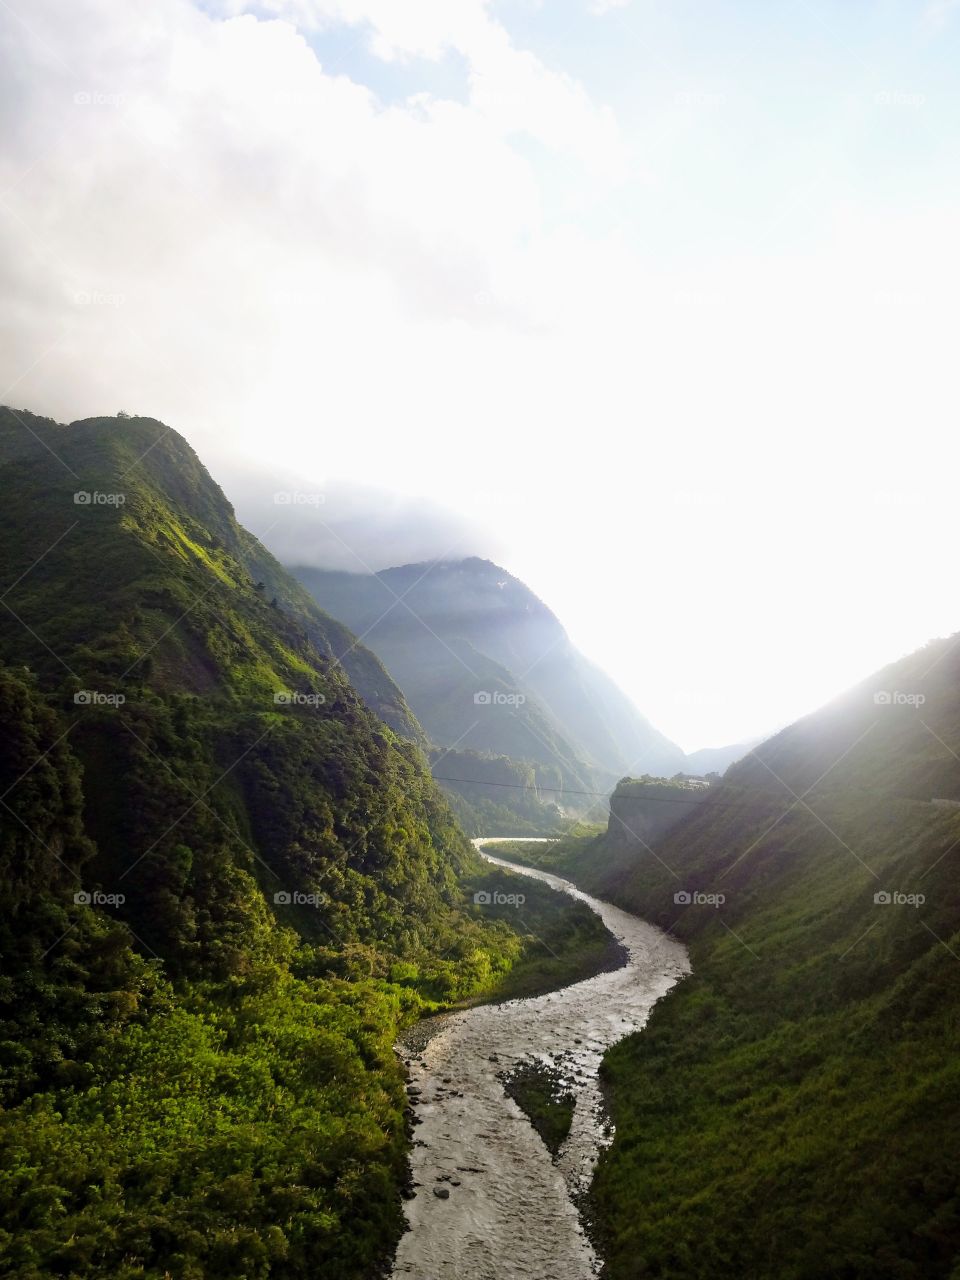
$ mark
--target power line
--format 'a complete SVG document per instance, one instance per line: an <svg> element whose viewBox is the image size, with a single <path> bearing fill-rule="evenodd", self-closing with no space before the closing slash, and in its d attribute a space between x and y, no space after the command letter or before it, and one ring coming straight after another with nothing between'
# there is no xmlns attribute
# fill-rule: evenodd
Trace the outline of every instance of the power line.
<svg viewBox="0 0 960 1280"><path fill-rule="evenodd" d="M462 784L485 786L495 786L514 789L541 791L548 791L563 795L580 795L607 798L611 796L611 791L590 791L559 787L553 787L537 784L525 784L463 778L446 778L433 775L435 781ZM651 796L642 798L649 800L655 800L667 803L675 803L698 804L703 802L698 800Z"/></svg>
<svg viewBox="0 0 960 1280"><path fill-rule="evenodd" d="M610 799L615 792L607 791L592 791L532 784L513 783L464 778L449 778L433 775L435 782L537 791L547 791L562 795L578 795ZM857 791L884 799L901 801L924 806L932 804L933 800L922 800L917 797L901 795L897 793L877 791L869 788L849 787L841 789L847 792ZM634 793L634 797L647 803L656 802L675 804L702 805L706 800L643 795ZM711 800L710 807L715 810L719 809L742 810L743 804L726 804ZM770 800L785 798L770 795ZM752 797L744 796L747 804ZM708 793L711 788L700 789ZM628 792L626 798L631 798Z"/></svg>

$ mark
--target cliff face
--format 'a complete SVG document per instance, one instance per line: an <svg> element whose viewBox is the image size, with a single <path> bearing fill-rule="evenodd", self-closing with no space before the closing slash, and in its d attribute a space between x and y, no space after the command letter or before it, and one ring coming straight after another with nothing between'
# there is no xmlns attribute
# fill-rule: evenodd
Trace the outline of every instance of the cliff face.
<svg viewBox="0 0 960 1280"><path fill-rule="evenodd" d="M623 778L618 784L610 799L610 813L607 831L607 845L612 850L628 853L632 850L642 854L648 846L653 846L707 798L710 787L660 780L648 782L638 779Z"/></svg>

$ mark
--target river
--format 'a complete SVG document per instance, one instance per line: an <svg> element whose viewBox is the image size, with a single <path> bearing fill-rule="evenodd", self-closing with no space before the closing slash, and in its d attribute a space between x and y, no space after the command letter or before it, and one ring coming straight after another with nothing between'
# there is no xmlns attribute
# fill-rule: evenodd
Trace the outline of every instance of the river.
<svg viewBox="0 0 960 1280"><path fill-rule="evenodd" d="M400 1048L409 1063L410 1093L417 1118L410 1164L417 1194L405 1204L409 1228L399 1244L392 1276L409 1280L589 1280L599 1274L600 1262L581 1224L575 1201L588 1186L600 1149L611 1137L603 1116L598 1071L603 1052L623 1037L642 1028L654 1003L690 970L685 947L658 928L621 909L594 898L558 876L505 862L485 851L494 841L480 839L473 842L490 863L543 881L589 905L626 950L626 965L543 996L477 1007L443 1017L414 1029ZM576 1100L571 1130L555 1160L517 1104L506 1095L499 1077L532 1056L558 1069ZM504 879L504 892L517 892L516 883Z"/></svg>

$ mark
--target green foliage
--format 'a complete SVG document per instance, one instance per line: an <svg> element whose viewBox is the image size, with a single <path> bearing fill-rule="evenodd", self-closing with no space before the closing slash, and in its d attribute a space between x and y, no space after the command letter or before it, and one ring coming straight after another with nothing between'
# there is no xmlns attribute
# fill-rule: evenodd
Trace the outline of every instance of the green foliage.
<svg viewBox="0 0 960 1280"><path fill-rule="evenodd" d="M488 852L500 859L566 876L575 876L581 872L580 862L595 849L597 837L603 833L604 828L598 824L578 823L572 825L564 836L542 842L500 840L486 848Z"/></svg>
<svg viewBox="0 0 960 1280"><path fill-rule="evenodd" d="M556 1156L569 1133L574 1113L575 1095L566 1087L561 1073L556 1067L536 1059L522 1061L504 1080L505 1091L526 1114L552 1155Z"/></svg>
<svg viewBox="0 0 960 1280"><path fill-rule="evenodd" d="M525 900L520 908L509 904L474 909L474 916L489 921L496 921L504 931L505 945L511 933L520 934L522 949L514 963L498 976L495 989L497 999L532 997L588 978L599 972L618 967L623 963L621 949L598 915L585 905L560 893L544 883L528 877L517 877L499 868L489 868L466 879L465 887L468 900L475 892L499 890L507 894L522 894ZM493 848L499 854L499 844Z"/></svg>
<svg viewBox="0 0 960 1280"><path fill-rule="evenodd" d="M422 1012L494 994L510 973L532 963L542 979L541 943L516 921L482 914L470 904L471 878L486 874L431 778L406 704L372 654L354 668L385 720L373 716L332 656L337 627L236 523L227 501L181 438L148 419L97 419L67 427L0 412L0 467L6 496L0 524L0 999L0 1271L21 1280L91 1277L323 1277L365 1280L380 1273L402 1226L400 1191L406 1172L403 1078L392 1046L402 1027ZM579 920L562 955L577 964L589 948ZM535 930L563 931L563 911L545 902ZM122 496L124 501L74 503L77 491Z"/></svg>
<svg viewBox="0 0 960 1280"><path fill-rule="evenodd" d="M92 1067L85 1088L36 1093L27 1104L4 1113L0 1242L6 1273L20 1277L174 1275L209 1277L327 1274L371 1275L400 1225L396 1188L404 1166L403 1088L391 1045L400 1001L360 987L300 982L277 973L271 982L235 986L228 1004L214 991L194 987L119 1034Z"/></svg>
<svg viewBox="0 0 960 1280"><path fill-rule="evenodd" d="M481 752L433 748L429 755L432 769L463 829L469 836L526 835L555 835L572 825L556 803L563 776L557 767Z"/></svg>
<svg viewBox="0 0 960 1280"><path fill-rule="evenodd" d="M12 630L13 644L0 648L0 657L62 678L69 668L85 682L111 679L203 694L228 690L270 696L284 688L298 688L317 670L342 685L340 665L366 703L398 733L423 745L426 740L403 697L376 657L322 610L257 540L237 524L232 508L186 442L168 426L149 418L93 418L66 427L28 413L0 408L0 462L4 464L5 500L0 516L3 567L16 587L7 604L26 625ZM89 648L84 643L88 633L97 639Z"/></svg>
<svg viewBox="0 0 960 1280"><path fill-rule="evenodd" d="M612 1279L653 1276L679 1279L775 1275L790 1280L819 1276L908 1280L957 1276L960 1259L960 1198L956 1154L960 1146L960 968L960 817L930 800L958 796L956 762L960 744L960 660L948 641L904 661L851 694L782 733L741 764L653 851L612 822L608 834L561 859L561 871L680 935L690 945L694 974L655 1008L646 1030L613 1048L603 1070L617 1135L592 1185L591 1207ZM923 692L923 706L874 703L877 689ZM721 906L677 903L677 889L725 895ZM876 892L924 895L921 904L874 902Z"/></svg>

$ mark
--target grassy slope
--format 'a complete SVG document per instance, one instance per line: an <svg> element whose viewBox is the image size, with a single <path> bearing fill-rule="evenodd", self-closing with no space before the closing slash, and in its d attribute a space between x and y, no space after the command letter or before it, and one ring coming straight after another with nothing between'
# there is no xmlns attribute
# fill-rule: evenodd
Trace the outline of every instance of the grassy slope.
<svg viewBox="0 0 960 1280"><path fill-rule="evenodd" d="M620 951L615 940L597 915L586 906L529 877L513 875L501 867L487 867L464 882L469 897L479 889L523 896L525 900L520 906L507 905L484 907L481 913L488 918L497 919L519 931L527 946L522 959L503 975L494 994L496 1001L537 996L585 979L621 963ZM500 853L498 845L491 851Z"/></svg>
<svg viewBox="0 0 960 1280"><path fill-rule="evenodd" d="M694 975L657 1007L645 1032L616 1046L604 1063L618 1137L601 1162L591 1195L612 1280L629 1277L900 1277L960 1276L960 1202L956 1153L960 1146L960 813L932 807L932 796L960 796L960 647L942 641L888 669L843 699L783 732L728 774L726 783L651 854L620 831L569 851L560 864L585 886L669 927L691 947ZM923 707L875 704L876 690L923 693ZM677 890L724 894L723 906L685 906L674 901ZM877 891L925 894L920 906L875 904Z"/></svg>

